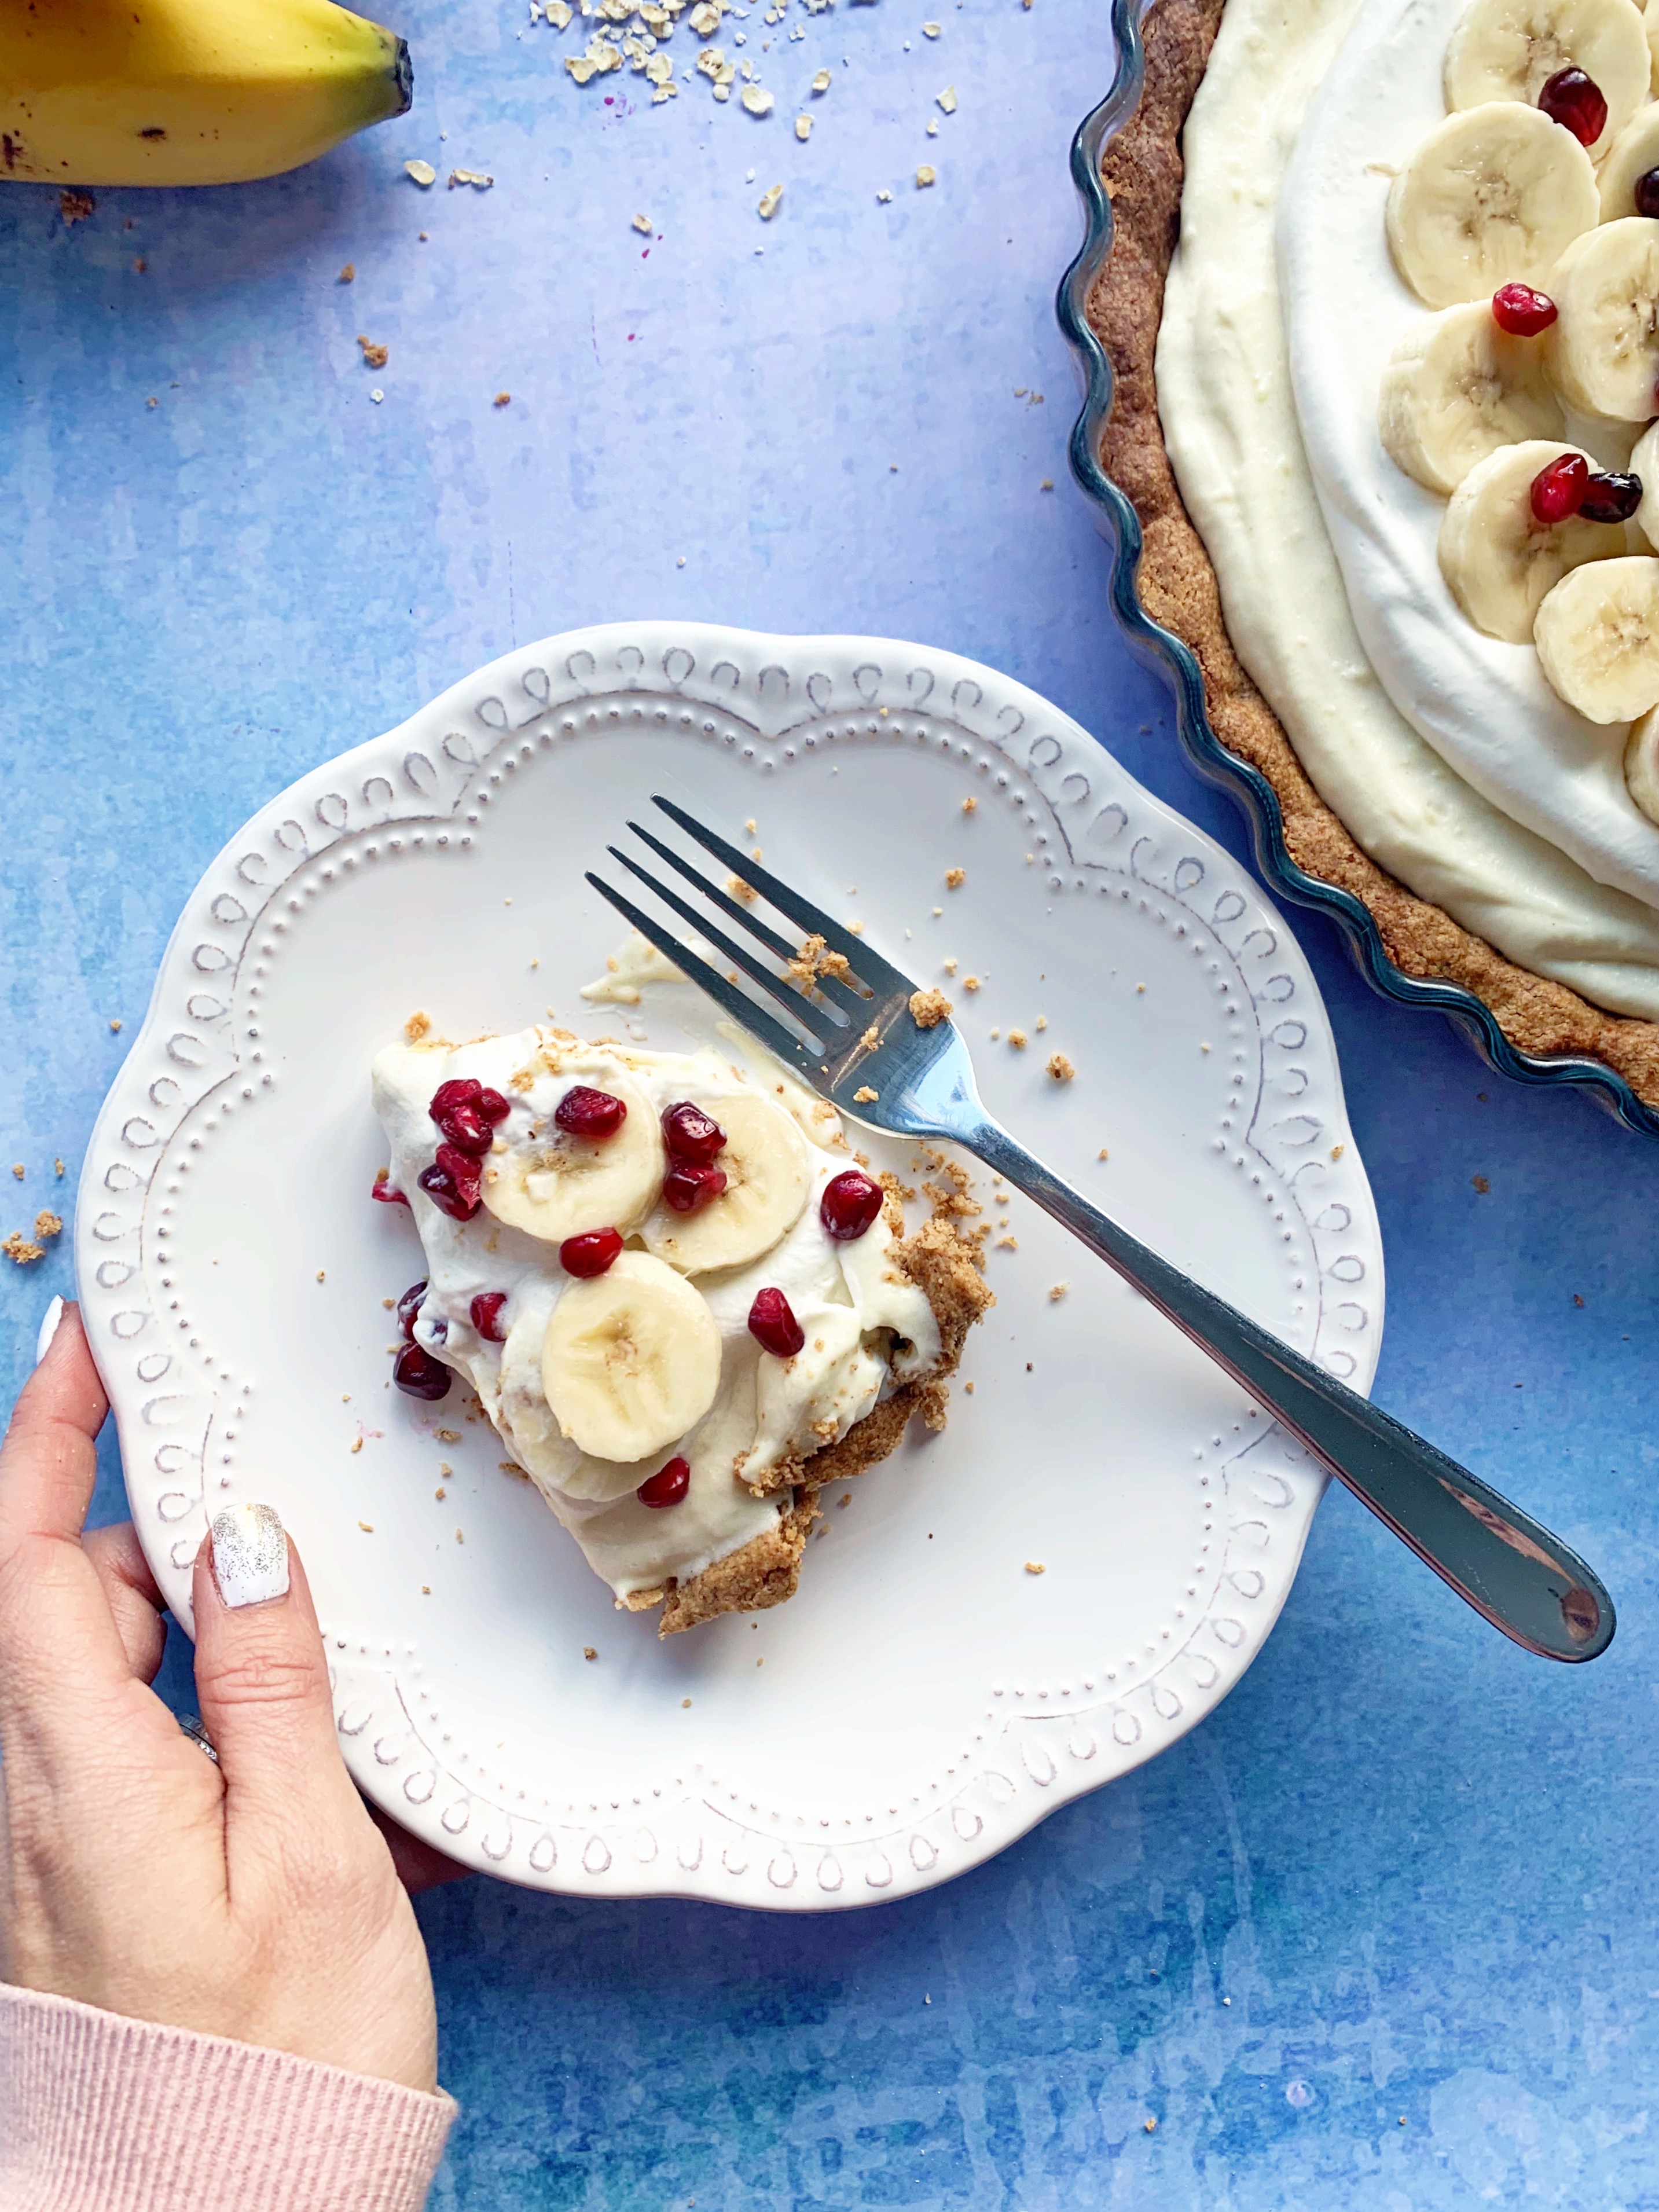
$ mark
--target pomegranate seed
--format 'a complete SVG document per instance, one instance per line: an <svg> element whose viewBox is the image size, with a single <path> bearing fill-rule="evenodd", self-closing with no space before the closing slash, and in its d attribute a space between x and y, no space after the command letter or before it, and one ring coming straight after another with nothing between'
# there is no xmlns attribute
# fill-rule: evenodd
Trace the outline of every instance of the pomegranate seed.
<svg viewBox="0 0 1659 2212"><path fill-rule="evenodd" d="M413 1341L415 1322L428 1287L428 1282L424 1279L409 1287L397 1303L396 1313L401 1333L406 1342Z"/></svg>
<svg viewBox="0 0 1659 2212"><path fill-rule="evenodd" d="M452 1145L468 1153L481 1156L490 1149L493 1127L510 1112L510 1103L498 1091L486 1088L475 1078L450 1079L440 1086L429 1103L429 1115Z"/></svg>
<svg viewBox="0 0 1659 2212"><path fill-rule="evenodd" d="M748 1330L765 1350L781 1358L789 1358L801 1351L805 1342L805 1334L782 1290L768 1286L757 1291L748 1317Z"/></svg>
<svg viewBox="0 0 1659 2212"><path fill-rule="evenodd" d="M577 1085L564 1095L554 1114L555 1123L563 1131L593 1142L604 1142L615 1135L626 1120L628 1109L623 1099L588 1086Z"/></svg>
<svg viewBox="0 0 1659 2212"><path fill-rule="evenodd" d="M1643 479L1637 474L1608 472L1590 475L1587 490L1577 511L1581 519L1603 525L1626 522L1636 512L1643 498Z"/></svg>
<svg viewBox="0 0 1659 2212"><path fill-rule="evenodd" d="M854 1241L867 1232L881 1211L884 1194L880 1186L858 1169L852 1169L838 1174L825 1186L820 1202L821 1220L828 1235L836 1241Z"/></svg>
<svg viewBox="0 0 1659 2212"><path fill-rule="evenodd" d="M1639 216L1648 218L1659 218L1659 167L1644 172L1636 182L1633 197L1636 211Z"/></svg>
<svg viewBox="0 0 1659 2212"><path fill-rule="evenodd" d="M447 1395L451 1384L451 1370L420 1346L411 1342L401 1348L393 1364L393 1379L398 1388L411 1396L426 1401L436 1401Z"/></svg>
<svg viewBox="0 0 1659 2212"><path fill-rule="evenodd" d="M386 1170L381 1170L377 1176L371 1189L371 1195L375 1200L386 1204L396 1204L408 1206L410 1202L406 1195L392 1183Z"/></svg>
<svg viewBox="0 0 1659 2212"><path fill-rule="evenodd" d="M1492 313L1499 327L1508 333L1523 337L1536 336L1554 324L1559 313L1555 303L1547 295L1523 283L1513 283L1502 286L1492 297Z"/></svg>
<svg viewBox="0 0 1659 2212"><path fill-rule="evenodd" d="M434 1164L422 1171L418 1178L418 1184L443 1213L459 1221L470 1220L478 1212L482 1203L480 1191L481 1168L478 1160L446 1142L438 1146Z"/></svg>
<svg viewBox="0 0 1659 2212"><path fill-rule="evenodd" d="M506 1332L500 1326L501 1312L507 1301L508 1293L502 1291L489 1291L474 1296L470 1306L470 1318L477 1334L486 1340L499 1343L505 1341Z"/></svg>
<svg viewBox="0 0 1659 2212"><path fill-rule="evenodd" d="M675 1456L636 1490L635 1496L641 1504L652 1508L666 1508L682 1503L689 1490L690 1474L690 1463L682 1456Z"/></svg>
<svg viewBox="0 0 1659 2212"><path fill-rule="evenodd" d="M431 1120L441 1126L445 1117L459 1106L473 1103L480 1097L483 1087L477 1078L450 1079L440 1085L429 1103L428 1111Z"/></svg>
<svg viewBox="0 0 1659 2212"><path fill-rule="evenodd" d="M566 1272L580 1279L592 1279L606 1273L623 1249L623 1238L612 1226L582 1233L562 1241L559 1249L560 1261Z"/></svg>
<svg viewBox="0 0 1659 2212"><path fill-rule="evenodd" d="M1557 71L1545 82L1539 94L1538 106L1552 120L1568 129L1586 148L1595 143L1606 127L1608 112L1607 100L1598 86L1584 71L1574 66Z"/></svg>
<svg viewBox="0 0 1659 2212"><path fill-rule="evenodd" d="M668 1170L662 1187L663 1201L672 1210L686 1215L698 1211L717 1199L726 1188L727 1178L722 1169L678 1159Z"/></svg>
<svg viewBox="0 0 1659 2212"><path fill-rule="evenodd" d="M674 1158L703 1165L711 1163L726 1146L726 1134L709 1115L688 1100L667 1107L660 1119L667 1149Z"/></svg>
<svg viewBox="0 0 1659 2212"><path fill-rule="evenodd" d="M1532 482L1530 495L1531 513L1538 522L1549 526L1568 520L1578 513L1591 478L1588 462L1578 454L1565 454L1542 470Z"/></svg>

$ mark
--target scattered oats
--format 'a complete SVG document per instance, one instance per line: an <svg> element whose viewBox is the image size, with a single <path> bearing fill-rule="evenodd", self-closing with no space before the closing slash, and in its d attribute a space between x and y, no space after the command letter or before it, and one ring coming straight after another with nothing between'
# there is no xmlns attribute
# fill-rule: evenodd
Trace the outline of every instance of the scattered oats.
<svg viewBox="0 0 1659 2212"><path fill-rule="evenodd" d="M1024 1565L1024 1571L1028 1575L1038 1576L1047 1571L1045 1563L1028 1560Z"/></svg>
<svg viewBox="0 0 1659 2212"><path fill-rule="evenodd" d="M441 1477L448 1477L453 1471L448 1462L440 1462L439 1472Z"/></svg>
<svg viewBox="0 0 1659 2212"><path fill-rule="evenodd" d="M775 184L765 191L757 204L757 212L763 220L769 222L774 216L781 202L784 189L782 184ZM754 88L750 87L743 95L744 105L752 112L763 113L765 109L753 107L750 94ZM770 104L770 94L766 94L765 98L769 107Z"/></svg>
<svg viewBox="0 0 1659 2212"><path fill-rule="evenodd" d="M933 186L936 181L936 172L932 165L925 164L919 167L915 173L915 184L917 190Z"/></svg>
<svg viewBox="0 0 1659 2212"><path fill-rule="evenodd" d="M360 1436L352 1442L349 1447L350 1454L355 1455L362 1452L363 1446L363 1437Z"/></svg>
<svg viewBox="0 0 1659 2212"><path fill-rule="evenodd" d="M387 346L372 342L365 335L359 333L356 341L361 349L364 364L373 368L383 368L389 360L389 349Z"/></svg>
<svg viewBox="0 0 1659 2212"><path fill-rule="evenodd" d="M92 193L70 188L60 191L59 201L60 216L66 228L90 217L95 209L95 198Z"/></svg>
<svg viewBox="0 0 1659 2212"><path fill-rule="evenodd" d="M159 404L158 398L153 395L146 398L145 404L147 410L153 410L158 407Z"/></svg>
<svg viewBox="0 0 1659 2212"><path fill-rule="evenodd" d="M423 160L416 159L404 163L405 173L422 189L428 188L435 182L437 172L434 167Z"/></svg>
<svg viewBox="0 0 1659 2212"><path fill-rule="evenodd" d="M750 817L745 822L744 825L745 834L752 836L757 834L757 820L753 817ZM750 181L753 180L753 173L752 170L750 173Z"/></svg>
<svg viewBox="0 0 1659 2212"><path fill-rule="evenodd" d="M883 204L888 204L891 202L893 195L890 190L884 189L878 189L876 196L878 203Z"/></svg>
<svg viewBox="0 0 1659 2212"><path fill-rule="evenodd" d="M1008 1033L1008 1042L1012 1048L1024 1051L1029 1041L1025 1032L1018 1029L1011 1029Z"/></svg>
<svg viewBox="0 0 1659 2212"><path fill-rule="evenodd" d="M1345 1145L1338 1144L1331 1147L1329 1156L1334 1161L1340 1158L1343 1155L1345 1149Z"/></svg>
<svg viewBox="0 0 1659 2212"><path fill-rule="evenodd" d="M880 1042L879 1029L872 1024L863 1034L860 1042L865 1050L872 1052L878 1048Z"/></svg>
<svg viewBox="0 0 1659 2212"><path fill-rule="evenodd" d="M830 89L832 81L830 70L821 68L811 79L811 88L815 94L821 94Z"/></svg>
<svg viewBox="0 0 1659 2212"><path fill-rule="evenodd" d="M862 1085L854 1095L854 1102L859 1103L876 1103L879 1097L878 1091L868 1085Z"/></svg>
<svg viewBox="0 0 1659 2212"><path fill-rule="evenodd" d="M1048 1026L1047 1017L1040 1014L1036 1018L1035 1024L1036 1030L1040 1033L1046 1030Z"/></svg>
<svg viewBox="0 0 1659 2212"><path fill-rule="evenodd" d="M860 920L853 920L848 921L847 927L851 933L860 936L863 934L864 925Z"/></svg>
<svg viewBox="0 0 1659 2212"><path fill-rule="evenodd" d="M852 1493L848 1492L843 1493L837 1501L837 1508L844 1508L852 1502Z"/></svg>
<svg viewBox="0 0 1659 2212"><path fill-rule="evenodd" d="M637 211L632 219L632 227L642 235L651 235L654 227L652 217Z"/></svg>
<svg viewBox="0 0 1659 2212"><path fill-rule="evenodd" d="M1035 855L1028 852L1024 855L1025 865L1030 865L1034 862Z"/></svg>
<svg viewBox="0 0 1659 2212"><path fill-rule="evenodd" d="M726 888L728 893L733 897L744 903L753 903L758 896L751 886L736 876L732 876L727 878Z"/></svg>
<svg viewBox="0 0 1659 2212"><path fill-rule="evenodd" d="M1059 1303L1067 1295L1070 1282L1063 1280L1054 1285L1051 1285L1048 1295L1051 1303Z"/></svg>
<svg viewBox="0 0 1659 2212"><path fill-rule="evenodd" d="M961 887L965 881L965 868L956 866L948 870L945 874L945 880L948 888L954 890Z"/></svg>
<svg viewBox="0 0 1659 2212"><path fill-rule="evenodd" d="M1145 982L1138 982L1135 988L1137 994L1144 994L1146 989Z"/></svg>
<svg viewBox="0 0 1659 2212"><path fill-rule="evenodd" d="M0 1251L19 1266L27 1265L45 1256L45 1247L40 1243L27 1241L21 1231L15 1230L0 1242Z"/></svg>
<svg viewBox="0 0 1659 2212"><path fill-rule="evenodd" d="M421 1585L421 1594L425 1595L431 1595L431 1586L428 1585Z"/></svg>
<svg viewBox="0 0 1659 2212"><path fill-rule="evenodd" d="M1000 1027L992 1029L989 1033L991 1041L995 1042L1000 1039L1001 1032Z"/></svg>
<svg viewBox="0 0 1659 2212"><path fill-rule="evenodd" d="M1017 1237L1012 1234L1004 1236L997 1240L998 1249L1012 1250L1017 1250L1018 1248Z"/></svg>
<svg viewBox="0 0 1659 2212"><path fill-rule="evenodd" d="M485 190L493 186L494 179L490 175L459 167L451 172L448 180L448 189L453 190L458 185L470 185L480 190Z"/></svg>
<svg viewBox="0 0 1659 2212"><path fill-rule="evenodd" d="M690 1709L692 1704L691 1698L688 1697L682 1699L682 1709Z"/></svg>
<svg viewBox="0 0 1659 2212"><path fill-rule="evenodd" d="M325 1271L319 1269L316 1271L315 1279L319 1283L324 1282L325 1279Z"/></svg>
<svg viewBox="0 0 1659 2212"><path fill-rule="evenodd" d="M561 32L568 27L573 17L574 11L566 0L545 0L544 10L544 18Z"/></svg>
<svg viewBox="0 0 1659 2212"><path fill-rule="evenodd" d="M464 1533L459 1527L455 1532L455 1541L459 1545L465 1542Z"/></svg>
<svg viewBox="0 0 1659 2212"><path fill-rule="evenodd" d="M922 27L924 35L931 39L936 39L941 35L941 26L936 22L927 21Z"/></svg>
<svg viewBox="0 0 1659 2212"><path fill-rule="evenodd" d="M583 1647L583 1656L586 1661L593 1661L597 1659L598 1654L595 1647L589 1645Z"/></svg>
<svg viewBox="0 0 1659 2212"><path fill-rule="evenodd" d="M374 1533L374 1526L360 1519L357 1523L359 1529L364 1533Z"/></svg>
<svg viewBox="0 0 1659 2212"><path fill-rule="evenodd" d="M1046 1072L1056 1083L1064 1084L1073 1080L1076 1073L1074 1066L1065 1054L1057 1052L1052 1054L1046 1064Z"/></svg>
<svg viewBox="0 0 1659 2212"><path fill-rule="evenodd" d="M1045 492L1052 492L1054 489L1054 483L1052 479L1042 479L1040 484L1040 490Z"/></svg>
<svg viewBox="0 0 1659 2212"><path fill-rule="evenodd" d="M961 810L964 815L971 815L976 811L978 804L976 797L970 795L962 800Z"/></svg>
<svg viewBox="0 0 1659 2212"><path fill-rule="evenodd" d="M1025 397L1027 393L1027 386L1013 387L1013 396L1019 397Z"/></svg>
<svg viewBox="0 0 1659 2212"><path fill-rule="evenodd" d="M926 126L926 135L936 137L939 134L939 125L936 118L929 118Z"/></svg>
<svg viewBox="0 0 1659 2212"><path fill-rule="evenodd" d="M942 963L944 972L948 975L954 976L957 971L958 962L954 956L945 960Z"/></svg>
<svg viewBox="0 0 1659 2212"><path fill-rule="evenodd" d="M500 409L505 408L510 404L511 395L509 391L501 390L495 395L493 404L495 408Z"/></svg>
<svg viewBox="0 0 1659 2212"><path fill-rule="evenodd" d="M971 994L977 993L981 987L980 979L976 975L969 975L963 979L963 989Z"/></svg>
<svg viewBox="0 0 1659 2212"><path fill-rule="evenodd" d="M376 404L383 403L385 396L384 390L379 387L374 387L370 392L371 401Z"/></svg>
<svg viewBox="0 0 1659 2212"><path fill-rule="evenodd" d="M12 1171L15 1179L21 1182L24 1180L26 1172L24 1164L17 1163L13 1165Z"/></svg>
<svg viewBox="0 0 1659 2212"><path fill-rule="evenodd" d="M775 104L774 94L757 84L746 83L740 95L741 104L746 112L758 118L770 112ZM777 204L774 195L781 198L781 185L773 188L765 197L772 199L774 207Z"/></svg>
<svg viewBox="0 0 1659 2212"><path fill-rule="evenodd" d="M447 1444L462 1441L461 1432L445 1428L441 1428L434 1431L435 1440Z"/></svg>
<svg viewBox="0 0 1659 2212"><path fill-rule="evenodd" d="M110 1019L109 1027L112 1033L119 1033L123 1026L122 1020L118 1018Z"/></svg>
<svg viewBox="0 0 1659 2212"><path fill-rule="evenodd" d="M936 97L936 103L945 114L954 113L957 108L957 99L954 86L947 88Z"/></svg>
<svg viewBox="0 0 1659 2212"><path fill-rule="evenodd" d="M64 1163L61 1158L56 1158L54 1162L55 1174L58 1179L62 1179L65 1173Z"/></svg>
<svg viewBox="0 0 1659 2212"><path fill-rule="evenodd" d="M438 1502L443 1502L447 1497L447 1490L444 1486L441 1486L434 1489L434 1499Z"/></svg>
<svg viewBox="0 0 1659 2212"><path fill-rule="evenodd" d="M1491 1187L1489 1179L1484 1176L1477 1175L1472 1178L1473 1187L1477 1193L1482 1194L1489 1194Z"/></svg>
<svg viewBox="0 0 1659 2212"><path fill-rule="evenodd" d="M394 1308L396 1301L390 1297L383 1297L382 1304L384 1309L390 1310Z"/></svg>
<svg viewBox="0 0 1659 2212"><path fill-rule="evenodd" d="M1103 1146L1097 1152L1097 1160L1103 1162L1109 1160L1109 1155L1108 1148Z"/></svg>
<svg viewBox="0 0 1659 2212"><path fill-rule="evenodd" d="M951 1004L939 990L925 989L913 993L908 1000L909 1012L918 1028L928 1030L948 1019L953 1011Z"/></svg>
<svg viewBox="0 0 1659 2212"><path fill-rule="evenodd" d="M1156 2131L1158 2125L1158 2122L1155 2117L1147 2118L1144 2124L1145 2131L1149 2134ZM1024 0L1024 6L1030 6L1030 0Z"/></svg>

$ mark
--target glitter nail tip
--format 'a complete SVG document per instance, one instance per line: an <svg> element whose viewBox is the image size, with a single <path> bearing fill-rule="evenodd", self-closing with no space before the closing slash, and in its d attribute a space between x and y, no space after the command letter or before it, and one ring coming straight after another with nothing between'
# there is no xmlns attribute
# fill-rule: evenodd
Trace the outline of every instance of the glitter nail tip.
<svg viewBox="0 0 1659 2212"><path fill-rule="evenodd" d="M64 1301L61 1296L54 1296L46 1311L39 1330L35 1352L35 1363L37 1366L43 1361L52 1343L64 1311Z"/></svg>
<svg viewBox="0 0 1659 2212"><path fill-rule="evenodd" d="M275 1600L288 1593L289 1580L287 1540L282 1520L274 1509L263 1504L249 1503L230 1506L216 1516L211 1524L212 1554L215 1576L222 1601L228 1607L236 1608Z"/></svg>

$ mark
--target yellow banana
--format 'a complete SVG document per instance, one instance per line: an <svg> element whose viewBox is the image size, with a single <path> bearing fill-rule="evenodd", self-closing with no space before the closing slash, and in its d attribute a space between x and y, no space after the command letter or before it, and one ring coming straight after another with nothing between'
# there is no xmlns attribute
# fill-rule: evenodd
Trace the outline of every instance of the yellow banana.
<svg viewBox="0 0 1659 2212"><path fill-rule="evenodd" d="M0 0L0 178L70 185L167 185L240 182L278 173L311 161L353 132L409 109L412 79L408 50L402 39L327 0Z"/></svg>

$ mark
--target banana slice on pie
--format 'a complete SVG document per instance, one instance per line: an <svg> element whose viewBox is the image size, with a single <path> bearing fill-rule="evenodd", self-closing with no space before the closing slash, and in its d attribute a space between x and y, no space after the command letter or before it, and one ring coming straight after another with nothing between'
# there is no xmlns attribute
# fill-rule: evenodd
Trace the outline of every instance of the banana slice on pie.
<svg viewBox="0 0 1659 2212"><path fill-rule="evenodd" d="M604 1091L622 1100L627 1115L613 1134L598 1139L568 1133L557 1125L555 1109L522 1129L516 1114L483 1166L482 1195L484 1205L498 1219L552 1244L598 1228L613 1227L625 1237L638 1226L659 1196L666 1158L655 1113L639 1089L617 1070L607 1065L601 1079ZM569 1089L582 1087L582 1077L573 1074Z"/></svg>
<svg viewBox="0 0 1659 2212"><path fill-rule="evenodd" d="M1632 721L1659 704L1659 557L1629 556L1577 568L1555 585L1539 607L1534 634L1540 661L1553 688L1566 703L1598 725Z"/></svg>
<svg viewBox="0 0 1659 2212"><path fill-rule="evenodd" d="M696 1212L683 1213L660 1204L645 1222L641 1234L648 1251L684 1275L743 1266L766 1252L792 1228L804 1208L812 1178L807 1146L796 1121L785 1109L761 1093L744 1091L711 1099L706 1109L725 1132L726 1143L713 1162L727 1178L723 1192Z"/></svg>
<svg viewBox="0 0 1659 2212"><path fill-rule="evenodd" d="M540 1355L545 1396L563 1435L593 1459L633 1465L678 1441L710 1410L720 1384L721 1361L720 1335L705 1298L674 1270L647 1253L623 1253L604 1275L573 1283L561 1295L547 1328Z"/></svg>
<svg viewBox="0 0 1659 2212"><path fill-rule="evenodd" d="M1485 299L1506 283L1520 281L1553 289L1545 280L1565 248L1600 221L1600 202L1594 166L1579 141L1535 107L1503 99L1450 115L1422 143L1389 190L1386 216L1389 247L1402 279L1431 307Z"/></svg>
<svg viewBox="0 0 1659 2212"><path fill-rule="evenodd" d="M1607 419L1645 422L1656 413L1656 380L1659 378L1659 331L1656 331L1656 301L1659 300L1659 221L1630 215L1576 238L1565 248L1547 288L1559 307L1558 319L1545 336L1549 375L1565 402L1583 413Z"/></svg>
<svg viewBox="0 0 1659 2212"><path fill-rule="evenodd" d="M1612 143L1599 167L1598 179L1603 224L1639 213L1636 200L1636 187L1640 177L1659 166L1659 101L1649 101L1640 106Z"/></svg>
<svg viewBox="0 0 1659 2212"><path fill-rule="evenodd" d="M1501 447L1530 440L1561 440L1565 419L1546 373L1543 351L1537 340L1510 335L1498 325L1486 301L1455 305L1416 324L1395 349L1382 377L1377 423L1383 447L1401 470L1431 492L1449 496L1474 466Z"/></svg>
<svg viewBox="0 0 1659 2212"><path fill-rule="evenodd" d="M1537 521L1531 505L1532 483L1542 470L1572 449L1548 441L1532 441L1501 448L1473 468L1450 497L1439 533L1438 555L1442 573L1461 609L1479 630L1510 643L1532 641L1534 620L1544 599L1570 569L1586 562L1606 562L1626 551L1624 526L1597 524L1572 518L1551 526ZM1591 471L1597 464L1586 454Z"/></svg>
<svg viewBox="0 0 1659 2212"><path fill-rule="evenodd" d="M1632 726L1626 744L1623 763L1626 785L1634 804L1650 820L1659 826L1659 707L1638 718Z"/></svg>
<svg viewBox="0 0 1659 2212"><path fill-rule="evenodd" d="M1649 92L1652 64L1644 20L1632 0L1474 0L1452 33L1443 64L1443 91L1448 109L1463 112L1492 101L1535 103L1546 82L1562 70L1574 67L1590 77L1607 103L1607 125L1589 149L1593 158L1600 159Z"/></svg>

